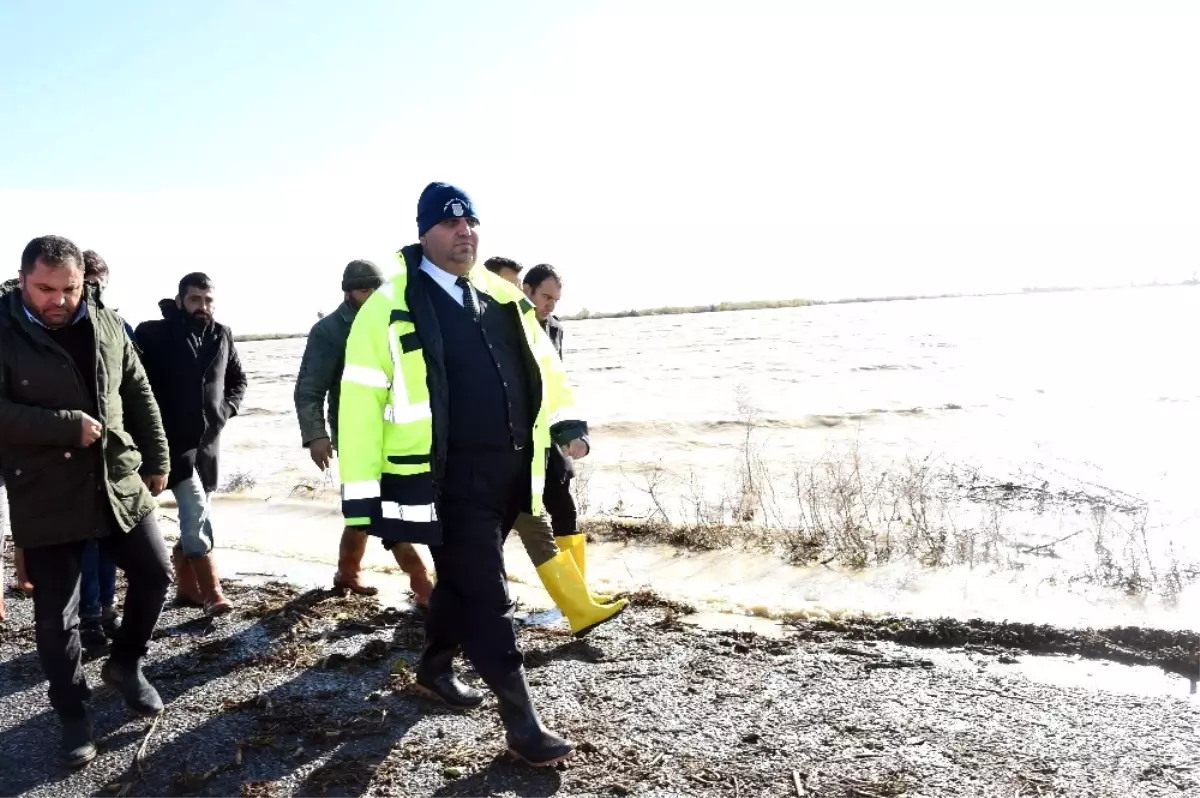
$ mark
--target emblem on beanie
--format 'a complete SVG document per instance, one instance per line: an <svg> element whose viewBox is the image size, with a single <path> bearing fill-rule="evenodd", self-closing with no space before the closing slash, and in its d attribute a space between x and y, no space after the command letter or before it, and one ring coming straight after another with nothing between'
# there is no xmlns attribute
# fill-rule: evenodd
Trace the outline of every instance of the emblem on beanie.
<svg viewBox="0 0 1200 798"><path fill-rule="evenodd" d="M444 209L448 208L455 217L460 217L464 215L464 206L459 200L455 199L446 203Z"/></svg>

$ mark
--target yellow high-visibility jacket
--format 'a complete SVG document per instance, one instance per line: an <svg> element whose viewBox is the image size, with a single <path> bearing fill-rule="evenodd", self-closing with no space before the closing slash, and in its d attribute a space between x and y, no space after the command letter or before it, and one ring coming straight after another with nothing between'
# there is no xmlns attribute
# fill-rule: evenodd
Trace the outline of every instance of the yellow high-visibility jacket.
<svg viewBox="0 0 1200 798"><path fill-rule="evenodd" d="M343 513L347 526L369 526L368 533L393 541L439 545L442 539L437 507L438 483L443 474L448 444L449 400L439 325L424 282L416 277L423 257L419 244L398 251L399 270L358 310L346 346L339 412L339 461ZM477 264L467 276L475 289L491 296L500 307L519 316L525 342L539 373L533 375L535 416L532 435L532 473L529 512L541 513L547 456L552 441L562 445L587 436L587 423L575 417L574 398L561 360L538 322L532 305L516 287Z"/></svg>

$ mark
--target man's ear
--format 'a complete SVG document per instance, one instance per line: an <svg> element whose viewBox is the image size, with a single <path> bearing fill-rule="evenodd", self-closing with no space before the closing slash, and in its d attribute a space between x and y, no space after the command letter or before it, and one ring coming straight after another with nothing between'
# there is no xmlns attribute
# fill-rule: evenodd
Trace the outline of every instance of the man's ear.
<svg viewBox="0 0 1200 798"><path fill-rule="evenodd" d="M183 308L183 300L182 296L176 296L175 303L176 307L182 310Z"/></svg>

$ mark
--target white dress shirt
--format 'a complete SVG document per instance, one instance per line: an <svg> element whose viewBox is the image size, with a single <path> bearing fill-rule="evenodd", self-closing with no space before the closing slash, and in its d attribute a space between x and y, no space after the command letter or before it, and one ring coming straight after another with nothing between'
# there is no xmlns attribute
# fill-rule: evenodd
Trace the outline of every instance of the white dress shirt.
<svg viewBox="0 0 1200 798"><path fill-rule="evenodd" d="M427 258L423 256L420 270L431 276L436 283L459 305L465 307L462 290L456 283L458 276L444 270L433 263ZM474 296L476 307L479 308L478 296L473 286L468 285Z"/></svg>

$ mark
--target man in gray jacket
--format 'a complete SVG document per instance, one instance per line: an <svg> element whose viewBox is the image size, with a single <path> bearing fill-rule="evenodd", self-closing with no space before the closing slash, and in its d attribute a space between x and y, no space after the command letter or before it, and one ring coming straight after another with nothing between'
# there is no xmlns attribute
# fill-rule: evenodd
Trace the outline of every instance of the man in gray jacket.
<svg viewBox="0 0 1200 798"><path fill-rule="evenodd" d="M322 318L311 328L297 379L294 397L303 442L316 466L325 472L331 467L337 444L337 425L340 389L346 344L357 311L384 281L384 275L378 266L367 260L354 260L345 267L342 283L344 301L335 312ZM375 595L378 589L363 584L360 575L368 537L361 527L347 527L343 529L339 550L339 563L333 587L363 595ZM411 543L401 543L392 549L397 564L409 578L411 588L419 605L427 605L433 585L424 562ZM325 411L328 396L328 428Z"/></svg>

